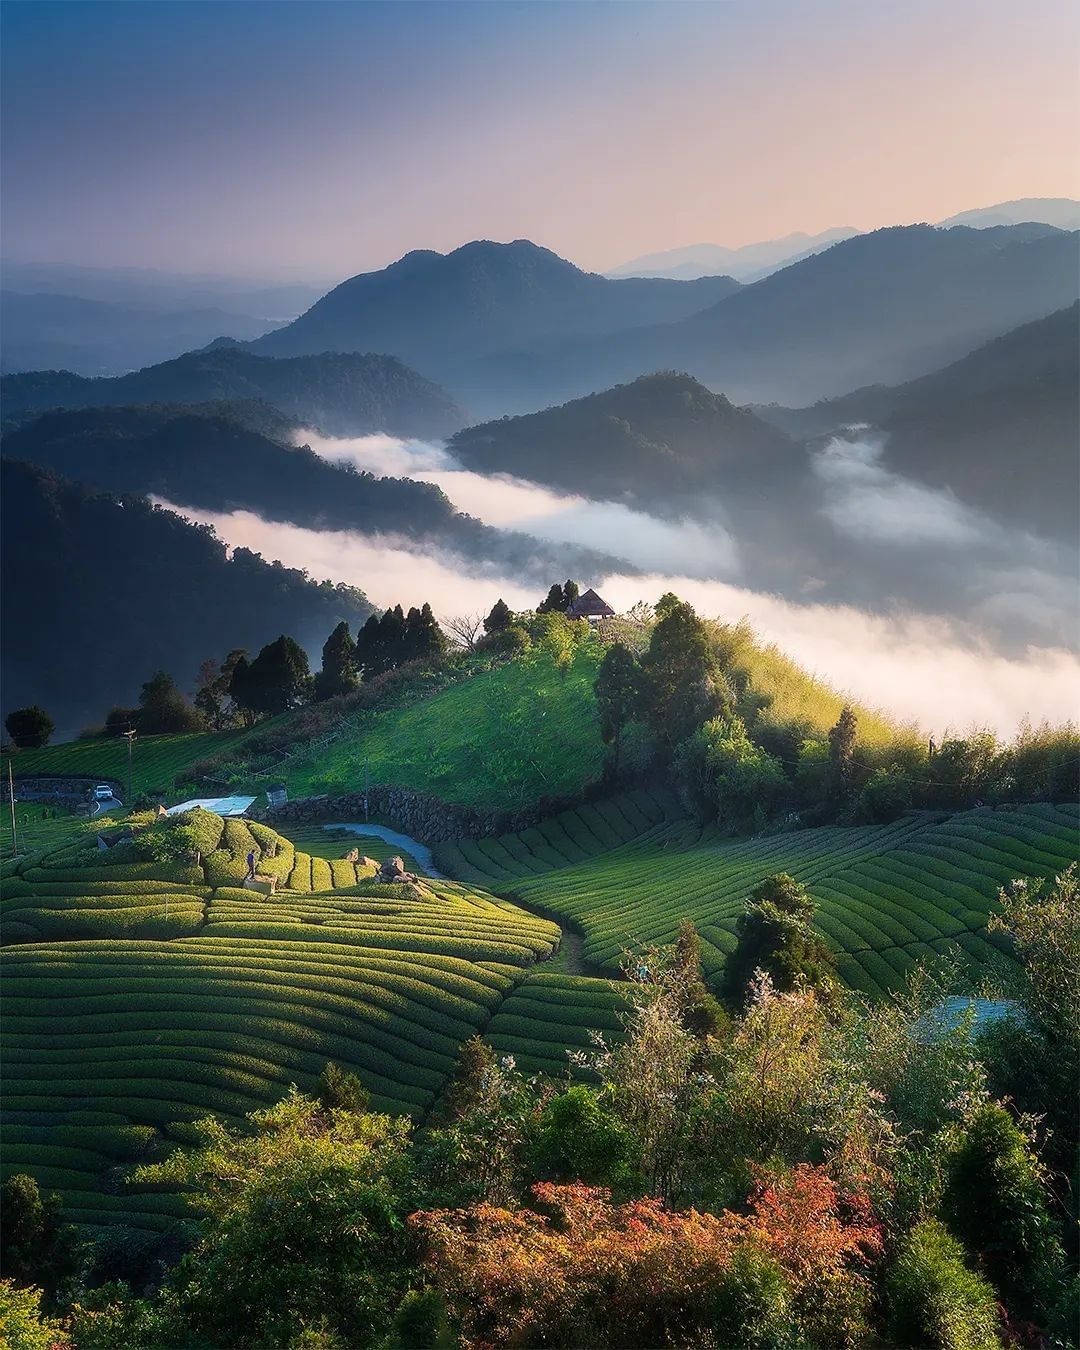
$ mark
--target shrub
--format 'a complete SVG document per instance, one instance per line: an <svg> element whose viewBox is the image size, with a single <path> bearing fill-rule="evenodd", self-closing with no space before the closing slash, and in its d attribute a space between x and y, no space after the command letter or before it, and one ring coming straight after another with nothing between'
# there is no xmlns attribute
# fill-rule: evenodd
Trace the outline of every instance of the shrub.
<svg viewBox="0 0 1080 1350"><path fill-rule="evenodd" d="M951 1225L972 1251L979 1253L987 1275L1018 1310L1027 1315L1057 1295L1056 1279L1064 1262L1058 1227L1051 1213L1044 1170L1030 1146L1028 1136L1001 1103L985 1102L967 1122L950 1162L945 1206Z"/></svg>
<svg viewBox="0 0 1080 1350"><path fill-rule="evenodd" d="M9 713L5 721L5 726L15 746L19 748L39 748L46 745L55 728L54 722L44 710L35 704Z"/></svg>
<svg viewBox="0 0 1080 1350"><path fill-rule="evenodd" d="M0 1282L0 1343L8 1350L62 1350L70 1345L59 1324L41 1314L41 1289L18 1287L8 1278Z"/></svg>
<svg viewBox="0 0 1080 1350"><path fill-rule="evenodd" d="M889 1330L895 1343L902 1346L931 1346L946 1350L985 1350L1000 1343L1000 1323L993 1288L967 1265L963 1247L938 1220L922 1221L900 1240L894 1261L886 1279Z"/></svg>

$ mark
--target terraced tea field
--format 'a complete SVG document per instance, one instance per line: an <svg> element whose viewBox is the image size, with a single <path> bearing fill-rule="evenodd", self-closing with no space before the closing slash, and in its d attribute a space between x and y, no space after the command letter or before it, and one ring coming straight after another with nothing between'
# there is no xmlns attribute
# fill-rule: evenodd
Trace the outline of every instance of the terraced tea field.
<svg viewBox="0 0 1080 1350"><path fill-rule="evenodd" d="M378 1109L421 1117L444 1087L466 1038L484 1030L505 996L560 940L557 926L466 884L424 879L414 885L385 886L372 882L369 868L307 853L263 825L199 814L201 862L130 861L81 841L7 865L0 887L4 943L3 1174L27 1170L60 1195L71 1218L90 1227L118 1221L153 1230L169 1227L183 1210L177 1196L127 1187L122 1171L173 1136L174 1126L212 1111L234 1119L281 1096L291 1082L310 1091L329 1058L360 1074ZM277 874L283 888L268 898L241 887L248 848L256 851L258 872Z"/></svg>
<svg viewBox="0 0 1080 1350"><path fill-rule="evenodd" d="M531 830L493 840L469 841L436 851L442 868L572 922L584 933L584 956L601 968L615 972L623 946L673 940L681 917L693 918L702 937L706 975L715 980L735 943L734 928L747 892L764 877L783 870L805 883L819 904L817 925L837 952L840 973L849 985L875 997L899 985L915 960L959 949L977 973L994 952L984 928L1000 887L1015 877L1053 875L1079 856L1077 806L1041 804L969 811L948 817L912 813L887 826L814 829L736 843L673 818L671 799L639 793L562 814ZM649 828L633 834L643 816Z"/></svg>
<svg viewBox="0 0 1080 1350"><path fill-rule="evenodd" d="M488 1026L484 1038L499 1053L512 1056L519 1071L564 1079L571 1070L568 1051L596 1049L592 1033L601 1032L608 1044L618 1041L623 1029L621 1018L627 1006L617 982L532 970L505 996Z"/></svg>

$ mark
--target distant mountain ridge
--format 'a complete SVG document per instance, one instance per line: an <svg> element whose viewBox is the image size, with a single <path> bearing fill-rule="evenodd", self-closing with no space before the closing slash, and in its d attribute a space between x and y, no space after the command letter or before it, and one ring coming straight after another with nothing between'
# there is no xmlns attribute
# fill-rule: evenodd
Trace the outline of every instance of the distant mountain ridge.
<svg viewBox="0 0 1080 1350"><path fill-rule="evenodd" d="M0 294L0 368L4 373L55 368L67 368L86 376L111 375L172 357L203 344L218 333L228 331L245 340L257 337L273 326L266 320L218 307L157 311L120 303L55 293L26 293L5 288Z"/></svg>
<svg viewBox="0 0 1080 1350"><path fill-rule="evenodd" d="M803 409L757 408L758 414L793 435L818 436L852 423L868 423L886 433L885 461L896 471L939 488L950 488L962 499L1007 522L1059 536L1072 543L1077 538L1080 469L1080 302L1000 336L949 366L903 385L870 387Z"/></svg>
<svg viewBox="0 0 1080 1350"><path fill-rule="evenodd" d="M6 418L49 409L250 400L265 402L298 424L331 435L360 435L382 432L408 438L444 438L465 424L466 414L445 391L392 356L351 353L328 353L285 359L270 359L228 342L116 378L88 379L63 371L44 371L5 376L0 382L0 393Z"/></svg>
<svg viewBox="0 0 1080 1350"><path fill-rule="evenodd" d="M641 256L609 270L606 275L613 277L642 276L686 279L723 272L746 284L761 279L773 271L821 251L838 241L864 232L851 226L829 228L814 235L796 232L781 238L731 248L713 243L703 243L664 250ZM963 225L979 228L1036 222L1067 230L1080 229L1080 202L1067 198L1024 198L962 212L935 223L942 228Z"/></svg>
<svg viewBox="0 0 1080 1350"><path fill-rule="evenodd" d="M812 255L843 239L852 237L861 232L853 226L832 228L815 234L796 232L782 238L731 248L711 243L705 243L672 249L641 256L610 270L606 275L613 277L661 277L691 279L708 275L727 274L744 283L752 282L787 264Z"/></svg>
<svg viewBox="0 0 1080 1350"><path fill-rule="evenodd" d="M736 292L681 321L589 338L548 342L501 355L488 364L487 378L502 391L506 407L536 407L572 399L662 366L685 371L712 388L722 388L736 403L807 403L871 383L900 383L940 367L1005 331L1071 303L1077 297L1076 236L1040 224L982 229L917 226L897 227L853 237Z"/></svg>

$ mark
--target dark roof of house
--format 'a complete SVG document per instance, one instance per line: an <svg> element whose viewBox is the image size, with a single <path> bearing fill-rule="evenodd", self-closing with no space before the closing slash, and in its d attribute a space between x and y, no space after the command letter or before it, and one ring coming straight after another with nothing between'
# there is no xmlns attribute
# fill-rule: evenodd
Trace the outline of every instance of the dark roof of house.
<svg viewBox="0 0 1080 1350"><path fill-rule="evenodd" d="M615 617L615 611L590 587L572 602L568 610L569 617L573 618L604 617Z"/></svg>

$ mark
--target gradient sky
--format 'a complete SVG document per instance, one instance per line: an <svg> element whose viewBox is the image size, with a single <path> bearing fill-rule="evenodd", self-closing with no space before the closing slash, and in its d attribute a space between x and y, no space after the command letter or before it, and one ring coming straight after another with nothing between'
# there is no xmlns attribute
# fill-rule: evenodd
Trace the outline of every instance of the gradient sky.
<svg viewBox="0 0 1080 1350"><path fill-rule="evenodd" d="M605 269L640 253L708 240L732 246L803 230L936 219L1018 196L1080 196L1077 147L1080 8L1065 0L719 0L715 3L462 3L164 0L115 3L6 0L1 9L3 254L10 259L277 275L288 269L328 279L383 265L413 247L449 249L472 238L533 238L586 267Z"/></svg>

